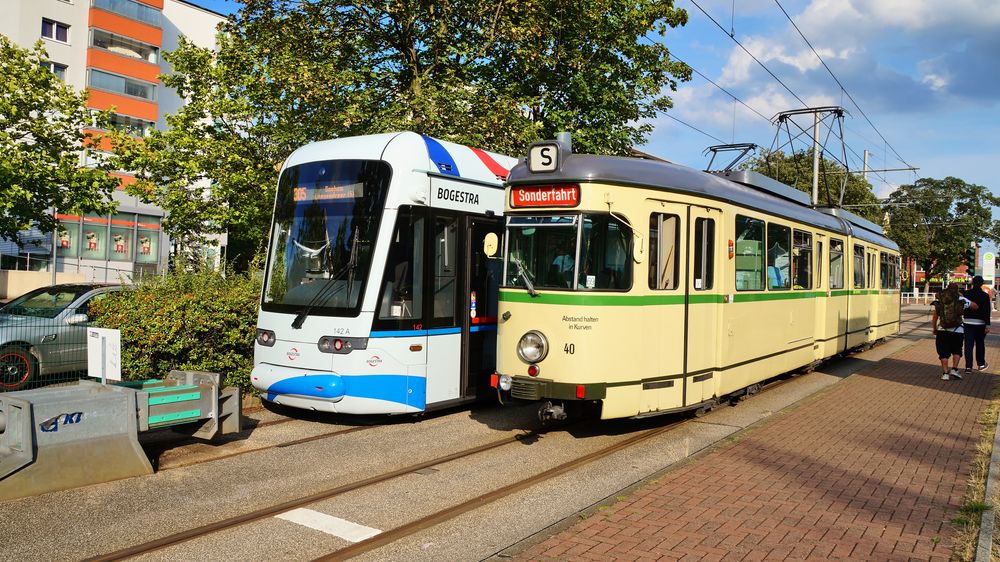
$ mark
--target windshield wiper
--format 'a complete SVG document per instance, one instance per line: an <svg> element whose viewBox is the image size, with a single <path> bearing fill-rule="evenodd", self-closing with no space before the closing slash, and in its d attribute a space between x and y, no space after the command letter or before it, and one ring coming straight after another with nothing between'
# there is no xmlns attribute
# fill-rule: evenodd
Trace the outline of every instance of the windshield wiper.
<svg viewBox="0 0 1000 562"><path fill-rule="evenodd" d="M343 289L343 286L337 287L330 282L339 280L343 274L347 274L347 289L349 297L352 288L355 271L357 265L358 227L355 227L351 252L349 260L341 270L328 278L326 286L317 293L296 316L291 325L292 329L300 329L309 313L317 306L324 304Z"/></svg>
<svg viewBox="0 0 1000 562"><path fill-rule="evenodd" d="M525 286L531 296L537 296L539 293L534 287L528 276L525 268L521 261L515 256L511 255L511 260L517 267L519 276L524 280Z"/></svg>

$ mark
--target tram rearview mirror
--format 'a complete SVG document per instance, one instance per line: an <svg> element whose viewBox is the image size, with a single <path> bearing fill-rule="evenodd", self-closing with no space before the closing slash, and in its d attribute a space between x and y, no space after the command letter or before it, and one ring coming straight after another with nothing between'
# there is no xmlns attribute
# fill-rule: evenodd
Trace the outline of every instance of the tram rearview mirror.
<svg viewBox="0 0 1000 562"><path fill-rule="evenodd" d="M496 256L499 246L499 239L497 234L493 232L488 232L483 239L483 250L486 256L491 258Z"/></svg>

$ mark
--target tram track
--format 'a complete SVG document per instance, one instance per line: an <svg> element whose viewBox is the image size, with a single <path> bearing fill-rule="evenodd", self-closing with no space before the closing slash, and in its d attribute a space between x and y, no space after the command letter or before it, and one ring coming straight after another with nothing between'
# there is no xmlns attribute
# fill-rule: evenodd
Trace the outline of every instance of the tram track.
<svg viewBox="0 0 1000 562"><path fill-rule="evenodd" d="M328 499L438 465L457 460L507 445L537 438L547 433L568 426L560 426L511 436L449 454L406 466L392 471L353 482L237 516L172 534L161 538L107 554L87 559L90 562L123 560L128 558L145 554L211 534L273 516L294 509ZM290 442L281 446L290 446ZM315 440L325 436L317 436ZM364 429L368 427L351 429Z"/></svg>
<svg viewBox="0 0 1000 562"><path fill-rule="evenodd" d="M205 459L182 462L159 469L158 472L163 472L222 460L240 456L247 454L283 448L361 431L375 428L381 426L357 426L348 428L336 430L280 443L273 444L255 448L247 449Z"/></svg>
<svg viewBox="0 0 1000 562"><path fill-rule="evenodd" d="M565 430L572 426L561 425L516 435L403 467L398 469L240 515L179 532L141 544L89 559L94 561L119 560L146 554L270 517L407 475L438 465L462 459L511 444L535 439L547 433ZM435 512L318 558L316 560L344 560L395 542L421 531L458 517L472 510L492 503L586 465L671 431L686 423L704 421L688 416L630 436L597 450L567 461L532 476ZM334 431L260 448L240 451L206 460L176 465L164 471L234 457L249 453L292 446L381 426L359 426ZM761 391L774 389L794 380L795 376L783 375L763 385ZM925 314L912 314L900 318L900 327L921 318ZM901 330L894 337L904 336L920 329L919 324L905 331ZM293 420L275 420L281 424Z"/></svg>

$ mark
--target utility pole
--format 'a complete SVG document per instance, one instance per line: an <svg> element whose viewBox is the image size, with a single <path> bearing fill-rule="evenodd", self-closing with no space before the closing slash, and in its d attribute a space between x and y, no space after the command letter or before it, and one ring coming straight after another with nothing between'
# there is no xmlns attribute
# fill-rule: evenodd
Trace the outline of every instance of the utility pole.
<svg viewBox="0 0 1000 562"><path fill-rule="evenodd" d="M869 160L869 152L866 148L863 152L863 164L862 177L867 184L868 178L868 172L869 168L868 164Z"/></svg>

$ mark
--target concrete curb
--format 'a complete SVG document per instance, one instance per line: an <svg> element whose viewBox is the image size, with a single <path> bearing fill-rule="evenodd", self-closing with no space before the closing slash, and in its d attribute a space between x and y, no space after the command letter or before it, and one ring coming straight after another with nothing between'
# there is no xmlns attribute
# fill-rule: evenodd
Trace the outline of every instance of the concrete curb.
<svg viewBox="0 0 1000 562"><path fill-rule="evenodd" d="M976 562L990 562L991 558L994 528L995 510L991 508L982 513L978 541L975 558ZM996 431L993 442L989 468L983 502L991 506L990 502L996 491L997 480L1000 475L1000 415L997 416Z"/></svg>

